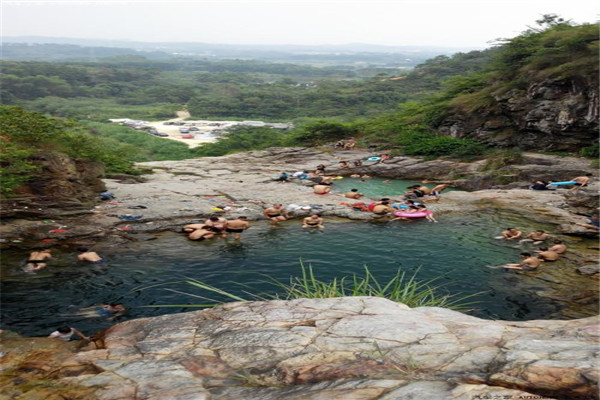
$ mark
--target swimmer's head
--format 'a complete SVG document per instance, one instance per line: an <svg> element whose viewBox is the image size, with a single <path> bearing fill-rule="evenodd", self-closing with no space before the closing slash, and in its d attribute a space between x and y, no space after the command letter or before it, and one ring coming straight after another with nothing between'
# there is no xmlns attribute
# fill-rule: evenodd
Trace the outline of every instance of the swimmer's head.
<svg viewBox="0 0 600 400"><path fill-rule="evenodd" d="M520 256L526 257L530 257L531 255L531 253L527 252L522 252L521 251Z"/></svg>
<svg viewBox="0 0 600 400"><path fill-rule="evenodd" d="M89 249L85 247L78 247L76 250L79 252L84 253L89 251Z"/></svg>
<svg viewBox="0 0 600 400"><path fill-rule="evenodd" d="M66 326L62 326L64 327L59 327L57 330L59 333L66 334L71 332L71 328Z"/></svg>

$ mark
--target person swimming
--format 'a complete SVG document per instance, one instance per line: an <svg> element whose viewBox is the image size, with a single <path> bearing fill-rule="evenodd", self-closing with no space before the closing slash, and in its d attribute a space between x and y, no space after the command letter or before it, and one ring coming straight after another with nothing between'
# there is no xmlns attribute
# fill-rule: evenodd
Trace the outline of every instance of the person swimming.
<svg viewBox="0 0 600 400"><path fill-rule="evenodd" d="M40 248L30 253L29 258L25 262L25 266L26 270L33 271L37 271L42 269L47 266L46 260L52 258L51 249L47 248Z"/></svg>
<svg viewBox="0 0 600 400"><path fill-rule="evenodd" d="M84 261L89 262L95 264L99 264L105 262L105 260L101 257L96 252L92 251L85 247L78 247L77 250L80 254L79 253L77 257L79 261Z"/></svg>

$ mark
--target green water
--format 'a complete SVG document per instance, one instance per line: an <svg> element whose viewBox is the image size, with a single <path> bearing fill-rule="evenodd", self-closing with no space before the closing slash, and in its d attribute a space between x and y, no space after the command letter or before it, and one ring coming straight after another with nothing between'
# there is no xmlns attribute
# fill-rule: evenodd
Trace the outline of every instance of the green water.
<svg viewBox="0 0 600 400"><path fill-rule="evenodd" d="M292 275L298 275L300 260L313 266L318 277L325 280L361 272L366 265L382 282L390 278L400 269L424 281L438 276L438 284L443 284L439 294L475 295L476 307L470 314L490 319L523 320L557 317L566 304L536 295L546 284L539 272L519 273L485 267L518 261L519 246L492 239L509 223L526 228L506 215L491 213L474 213L462 215L438 215L439 224L417 221L363 223L326 220L324 231L302 229L298 220L285 222L279 226L271 227L264 221L252 222L252 228L244 233L242 242L224 239L194 243L181 234L163 233L154 241L134 243L124 248L106 249L101 253L110 261L105 265L86 265L75 262L75 252L57 249L56 256L45 270L28 274L20 269L24 254L7 251L3 253L1 298L2 306L2 328L12 330L24 335L47 335L59 325L71 325L87 333L92 333L113 324L98 317L81 315L80 309L109 302L124 303L130 312L122 319L152 316L193 309L185 306L173 308L143 307L152 305L201 303L206 301L177 292L182 291L206 295L183 284L153 287L144 291L140 288L191 277L244 296L244 290L256 293L273 291L260 273L285 282Z"/></svg>
<svg viewBox="0 0 600 400"><path fill-rule="evenodd" d="M335 180L333 186L333 191L344 193L349 191L354 188L358 189L359 192L365 194L365 196L375 198L388 197L394 199L401 199L408 186L419 184L432 188L437 185L431 184L423 184L418 181L413 181L379 178L352 178L346 177L343 179ZM452 188L448 188L443 192L447 192L453 190Z"/></svg>

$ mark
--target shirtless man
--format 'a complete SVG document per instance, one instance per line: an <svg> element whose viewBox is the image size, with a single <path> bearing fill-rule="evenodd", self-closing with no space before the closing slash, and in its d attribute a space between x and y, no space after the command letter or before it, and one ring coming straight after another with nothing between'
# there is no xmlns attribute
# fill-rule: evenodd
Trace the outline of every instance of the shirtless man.
<svg viewBox="0 0 600 400"><path fill-rule="evenodd" d="M434 196L435 198L435 200L439 200L441 195L441 192L450 185L448 184L440 184L432 188L428 194L430 196ZM426 186L424 186L419 187L422 188Z"/></svg>
<svg viewBox="0 0 600 400"><path fill-rule="evenodd" d="M351 189L350 192L345 193L344 197L345 196L347 198L354 199L358 199L364 196L364 194L359 192L358 193L358 189Z"/></svg>
<svg viewBox="0 0 600 400"><path fill-rule="evenodd" d="M238 240L241 239L241 233L250 227L250 225L245 216L240 216L233 220L228 220L226 224L225 229L226 235L232 232L234 239Z"/></svg>
<svg viewBox="0 0 600 400"><path fill-rule="evenodd" d="M331 187L327 185L320 184L316 184L318 185L313 186L313 190L315 194L318 194L323 195L328 193L331 191Z"/></svg>
<svg viewBox="0 0 600 400"><path fill-rule="evenodd" d="M204 222L204 225L213 227L216 231L217 233L221 233L223 238L223 236L224 232L227 221L225 218L214 215L215 216L212 216Z"/></svg>
<svg viewBox="0 0 600 400"><path fill-rule="evenodd" d="M30 253L29 258L26 262L26 267L28 270L35 271L40 270L46 267L47 265L45 261L46 260L52 257L51 253L51 249L40 249Z"/></svg>
<svg viewBox="0 0 600 400"><path fill-rule="evenodd" d="M282 204L274 204L274 205L264 210L263 215L270 220L271 225L275 225L279 222L287 220L287 217L283 214L285 214L285 210L283 209Z"/></svg>
<svg viewBox="0 0 600 400"><path fill-rule="evenodd" d="M104 262L104 258L103 260L97 253L93 251L89 251L89 249L85 247L80 247L76 249L79 253L77 257L79 261L86 261L92 263L100 263Z"/></svg>
<svg viewBox="0 0 600 400"><path fill-rule="evenodd" d="M502 238L506 239L507 240L515 240L521 238L522 234L523 233L519 230L515 228L507 228L506 230L502 232Z"/></svg>
<svg viewBox="0 0 600 400"><path fill-rule="evenodd" d="M215 236L215 230L213 227L202 224L191 224L184 226L183 230L188 233L188 239L200 241L201 240L209 239Z"/></svg>
<svg viewBox="0 0 600 400"><path fill-rule="evenodd" d="M537 230L528 234L525 238L525 239L520 240L520 242L533 242L534 245L538 245L540 244L551 237L551 236L546 233L542 230Z"/></svg>
<svg viewBox="0 0 600 400"><path fill-rule="evenodd" d="M389 205L389 201L383 201L379 204L377 204L373 207L372 211L376 216L380 217L388 215L390 213L394 212L394 209Z"/></svg>
<svg viewBox="0 0 600 400"><path fill-rule="evenodd" d="M303 219L303 223L302 228L323 228L323 219L317 214L312 214L312 215Z"/></svg>
<svg viewBox="0 0 600 400"><path fill-rule="evenodd" d="M591 179L592 174L590 173L589 173L584 176L579 176L572 179L570 180L576 182L575 186L574 187L570 189L570 191L577 190L581 187L587 186L589 183Z"/></svg>
<svg viewBox="0 0 600 400"><path fill-rule="evenodd" d="M554 245L552 245L549 249L550 251L554 251L555 252L558 254L563 254L566 252L567 248L567 247L562 241L557 239L557 240L554 241Z"/></svg>
<svg viewBox="0 0 600 400"><path fill-rule="evenodd" d="M527 271L534 270L540 265L540 259L534 256L527 252L523 252L518 256L524 260L517 264L507 264L503 266L503 268L510 269L514 269Z"/></svg>
<svg viewBox="0 0 600 400"><path fill-rule="evenodd" d="M544 261L555 261L559 258L559 254L554 251L549 250L547 247L540 247L540 250L535 252L537 253L539 258Z"/></svg>

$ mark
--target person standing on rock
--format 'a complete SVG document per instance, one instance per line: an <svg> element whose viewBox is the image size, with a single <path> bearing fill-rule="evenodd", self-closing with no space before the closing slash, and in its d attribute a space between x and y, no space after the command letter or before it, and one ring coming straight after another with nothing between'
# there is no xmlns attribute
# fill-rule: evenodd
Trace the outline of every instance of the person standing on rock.
<svg viewBox="0 0 600 400"><path fill-rule="evenodd" d="M240 216L233 220L228 220L225 226L225 237L227 237L227 234L232 233L235 240L241 239L241 234L245 230L249 229L250 225L245 216Z"/></svg>
<svg viewBox="0 0 600 400"><path fill-rule="evenodd" d="M287 220L282 204L274 204L274 205L264 210L263 215L269 219L271 224L271 225L275 225L279 222Z"/></svg>

